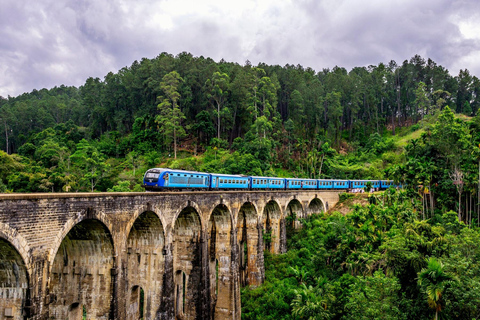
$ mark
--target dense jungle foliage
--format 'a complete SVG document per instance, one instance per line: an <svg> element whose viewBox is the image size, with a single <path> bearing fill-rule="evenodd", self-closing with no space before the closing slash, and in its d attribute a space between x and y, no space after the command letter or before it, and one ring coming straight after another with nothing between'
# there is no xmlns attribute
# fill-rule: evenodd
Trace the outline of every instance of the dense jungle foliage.
<svg viewBox="0 0 480 320"><path fill-rule="evenodd" d="M468 226L458 221L456 212L449 211L426 220L420 219L418 213L422 205L420 199L409 191L398 191L392 188L383 194L372 195L368 206L355 205L353 211L346 215L335 213L312 216L302 222L304 227L289 237L287 253L282 255L265 254L266 278L265 284L255 289L242 288L242 319L426 319L480 319L480 229L476 226Z"/></svg>

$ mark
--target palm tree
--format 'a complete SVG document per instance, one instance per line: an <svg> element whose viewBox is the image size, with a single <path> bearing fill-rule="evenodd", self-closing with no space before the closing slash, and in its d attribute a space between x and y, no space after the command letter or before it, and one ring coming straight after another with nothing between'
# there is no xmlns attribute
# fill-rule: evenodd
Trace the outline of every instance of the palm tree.
<svg viewBox="0 0 480 320"><path fill-rule="evenodd" d="M299 319L318 320L324 320L329 319L333 316L328 309L330 303L336 299L330 292L331 289L326 278L322 278L317 279L317 283L315 287L309 286L308 287L302 282L300 290L294 290L296 296L291 303L293 315Z"/></svg>
<svg viewBox="0 0 480 320"><path fill-rule="evenodd" d="M431 308L435 309L435 320L439 319L438 318L438 314L441 310L443 305L443 301L442 296L447 286L451 284L454 280L454 277L449 274L445 271L442 263L438 261L435 257L430 257L428 260L428 267L421 270L418 276L418 284L426 294L428 303Z"/></svg>

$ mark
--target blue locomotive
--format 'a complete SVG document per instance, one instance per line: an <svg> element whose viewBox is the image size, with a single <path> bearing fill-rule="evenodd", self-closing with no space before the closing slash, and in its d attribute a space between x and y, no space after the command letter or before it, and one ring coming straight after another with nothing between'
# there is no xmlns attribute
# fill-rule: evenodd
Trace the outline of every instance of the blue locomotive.
<svg viewBox="0 0 480 320"><path fill-rule="evenodd" d="M379 190L391 187L400 187L391 180L353 180L319 179L285 178L220 174L191 171L163 168L151 168L144 174L143 187L148 191L175 190L185 189L206 190L234 190L238 189L253 190L257 189L268 190L289 190L293 189L314 190L323 190L340 189L344 190L361 189L365 188L369 182L372 188Z"/></svg>

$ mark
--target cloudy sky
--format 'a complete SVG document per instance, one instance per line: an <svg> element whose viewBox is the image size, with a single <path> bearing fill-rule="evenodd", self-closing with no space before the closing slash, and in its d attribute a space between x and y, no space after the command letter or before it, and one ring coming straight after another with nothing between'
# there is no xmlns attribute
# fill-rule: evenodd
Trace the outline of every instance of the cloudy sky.
<svg viewBox="0 0 480 320"><path fill-rule="evenodd" d="M366 66L394 60L400 63L416 54L431 58L455 75L462 69L467 68L475 75L480 76L480 0L205 0L0 0L0 97L14 96L37 89L54 87L62 84L81 86L89 76L102 78L110 71L114 72L144 57L153 58L162 52L176 54L185 51L197 56L211 57L216 61L223 59L243 64L248 59L254 64L261 62L269 64L298 64L318 70L342 66L349 70L355 66Z"/></svg>

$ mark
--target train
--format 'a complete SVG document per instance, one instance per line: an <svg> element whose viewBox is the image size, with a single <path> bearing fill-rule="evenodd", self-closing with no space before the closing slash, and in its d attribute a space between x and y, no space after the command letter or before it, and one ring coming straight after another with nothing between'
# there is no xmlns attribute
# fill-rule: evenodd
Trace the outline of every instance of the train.
<svg viewBox="0 0 480 320"><path fill-rule="evenodd" d="M353 180L319 179L289 178L236 175L200 172L163 168L152 168L146 171L143 181L143 186L146 191L191 190L235 190L239 189L250 190L294 190L298 189L311 190L333 190L337 189L350 190L360 190L365 188L369 182L372 188L379 190L387 189L390 187L401 187L390 180Z"/></svg>

